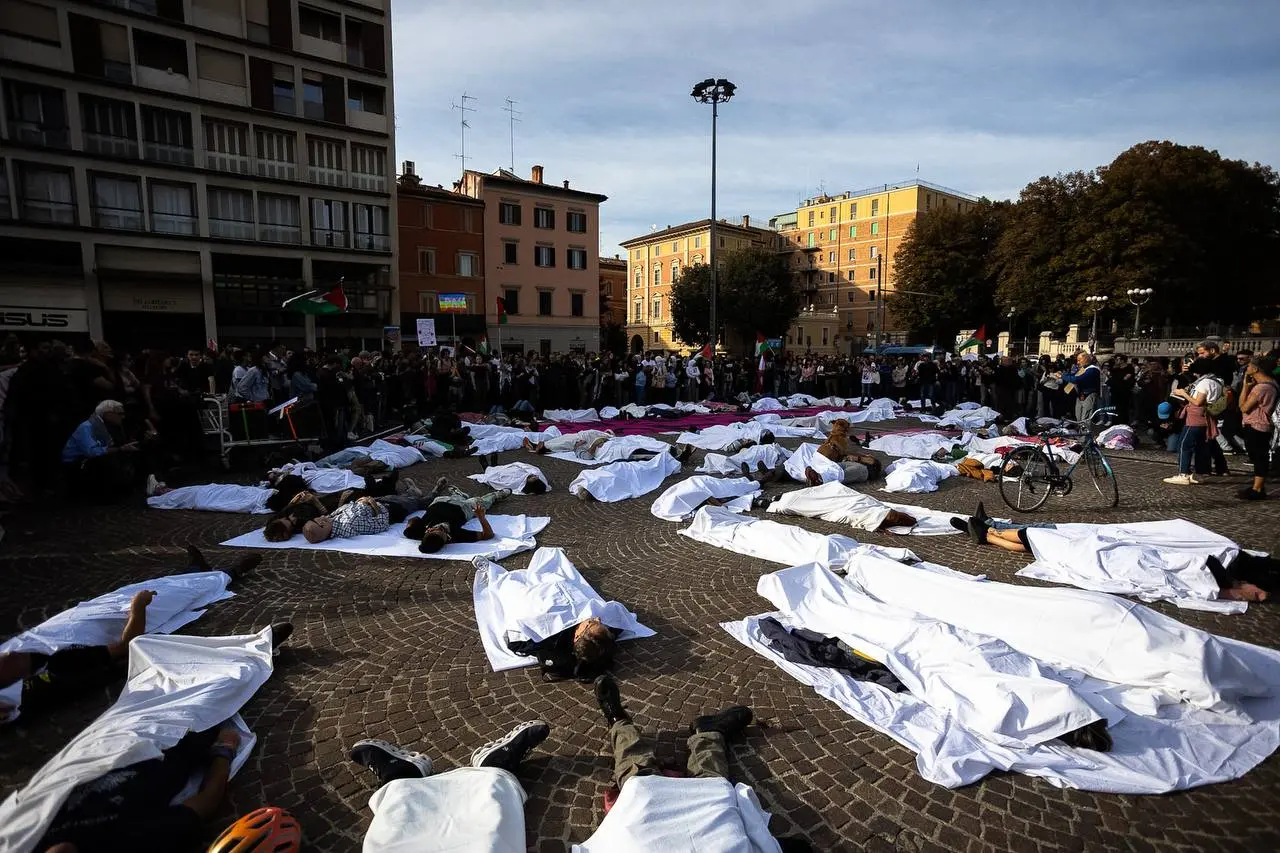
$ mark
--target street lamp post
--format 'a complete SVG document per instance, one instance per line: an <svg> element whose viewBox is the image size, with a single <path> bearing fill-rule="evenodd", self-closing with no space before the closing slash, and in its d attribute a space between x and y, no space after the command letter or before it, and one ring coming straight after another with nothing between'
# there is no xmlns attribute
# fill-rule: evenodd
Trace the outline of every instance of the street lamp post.
<svg viewBox="0 0 1280 853"><path fill-rule="evenodd" d="M1013 328L1013 321L1016 311L1016 307L1011 305L1008 309L1007 313L1008 333L1008 337L1007 350L1005 354L1011 356L1012 354Z"/></svg>
<svg viewBox="0 0 1280 853"><path fill-rule="evenodd" d="M1089 296L1085 297L1085 301L1091 305L1094 313L1092 325L1091 338L1092 345L1091 350L1096 352L1097 346L1097 325L1098 313L1102 310L1109 298L1106 294L1099 296Z"/></svg>
<svg viewBox="0 0 1280 853"><path fill-rule="evenodd" d="M1141 306L1146 304L1151 298L1154 292L1153 288L1133 288L1125 291L1131 303L1135 306L1134 337L1137 338L1140 334L1140 312Z"/></svg>
<svg viewBox="0 0 1280 853"><path fill-rule="evenodd" d="M716 318L716 303L718 271L716 257L717 250L716 217L716 130L719 104L730 100L736 91L736 85L724 78L718 79L708 78L694 85L691 94L693 98L702 103L710 103L713 108L712 122L711 171L711 208L709 237L710 241L709 254L711 270L709 304L709 320L712 351L717 346L718 340Z"/></svg>

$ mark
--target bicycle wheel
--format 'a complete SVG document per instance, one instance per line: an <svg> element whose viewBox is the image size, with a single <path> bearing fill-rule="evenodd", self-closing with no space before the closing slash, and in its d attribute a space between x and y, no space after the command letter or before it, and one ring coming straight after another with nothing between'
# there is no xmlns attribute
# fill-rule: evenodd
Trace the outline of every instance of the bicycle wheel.
<svg viewBox="0 0 1280 853"><path fill-rule="evenodd" d="M1086 450L1084 461L1094 486L1104 503L1108 507L1118 507L1119 499L1118 482L1115 473L1109 463L1099 450L1091 446Z"/></svg>
<svg viewBox="0 0 1280 853"><path fill-rule="evenodd" d="M1006 455L997 477L1002 498L1010 508L1023 512L1035 511L1047 501L1051 491L1051 479L1054 469L1050 460L1038 447L1028 446L1015 449Z"/></svg>

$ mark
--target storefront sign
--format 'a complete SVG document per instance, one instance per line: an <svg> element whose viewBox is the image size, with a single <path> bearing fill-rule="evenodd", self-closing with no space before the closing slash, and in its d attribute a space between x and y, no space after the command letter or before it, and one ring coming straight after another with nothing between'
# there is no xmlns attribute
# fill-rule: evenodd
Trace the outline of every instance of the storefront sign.
<svg viewBox="0 0 1280 853"><path fill-rule="evenodd" d="M103 286L102 297L104 311L126 311L152 313L203 313L203 299L199 287L148 287L108 282Z"/></svg>
<svg viewBox="0 0 1280 853"><path fill-rule="evenodd" d="M0 328L11 330L88 333L88 311L83 309L43 308L20 306L0 306Z"/></svg>
<svg viewBox="0 0 1280 853"><path fill-rule="evenodd" d="M435 327L435 323L433 319L420 318L416 320L416 328L418 343L419 347L431 347L437 345L437 340Z"/></svg>
<svg viewBox="0 0 1280 853"><path fill-rule="evenodd" d="M452 313L468 313L467 295L464 293L443 293L438 295L438 311L443 314Z"/></svg>

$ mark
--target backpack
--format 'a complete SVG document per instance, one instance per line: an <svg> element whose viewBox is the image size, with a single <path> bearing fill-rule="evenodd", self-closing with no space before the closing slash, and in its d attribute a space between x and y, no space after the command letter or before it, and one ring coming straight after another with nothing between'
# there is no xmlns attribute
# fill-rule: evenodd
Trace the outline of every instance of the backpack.
<svg viewBox="0 0 1280 853"><path fill-rule="evenodd" d="M1231 389L1223 388L1216 400L1207 403L1207 411L1209 415L1216 418L1222 416L1224 412L1228 409L1233 399L1234 393Z"/></svg>

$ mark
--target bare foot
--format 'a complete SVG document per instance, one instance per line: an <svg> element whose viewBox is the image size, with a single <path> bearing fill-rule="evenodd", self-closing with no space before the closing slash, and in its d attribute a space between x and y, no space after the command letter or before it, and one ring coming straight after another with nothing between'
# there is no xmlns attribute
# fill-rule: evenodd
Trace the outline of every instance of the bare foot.
<svg viewBox="0 0 1280 853"><path fill-rule="evenodd" d="M814 487L822 485L822 479L820 475L810 467L806 467L805 472L804 470L806 480L809 486Z"/></svg>
<svg viewBox="0 0 1280 853"><path fill-rule="evenodd" d="M226 746L233 750L239 747L241 740L240 732L234 726L225 726L219 730L215 745L218 746Z"/></svg>
<svg viewBox="0 0 1280 853"><path fill-rule="evenodd" d="M1226 600L1253 602L1262 602L1268 600L1269 596L1268 592L1249 582L1236 582L1231 587L1220 590L1220 598Z"/></svg>
<svg viewBox="0 0 1280 853"><path fill-rule="evenodd" d="M883 530L900 527L913 527L916 523L916 519L908 514L895 510L890 510L889 513L878 529Z"/></svg>

